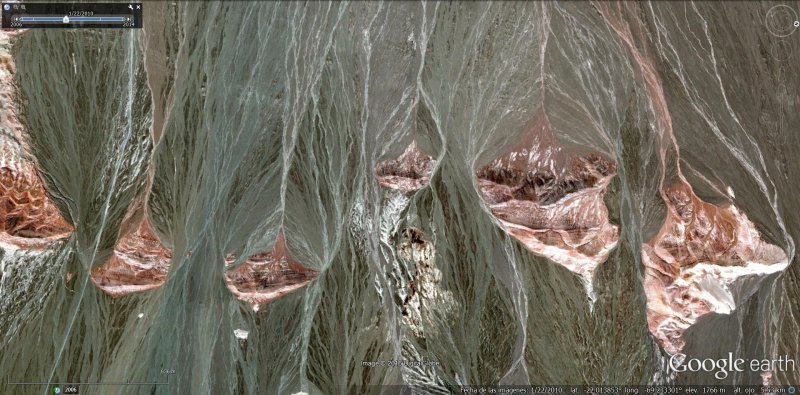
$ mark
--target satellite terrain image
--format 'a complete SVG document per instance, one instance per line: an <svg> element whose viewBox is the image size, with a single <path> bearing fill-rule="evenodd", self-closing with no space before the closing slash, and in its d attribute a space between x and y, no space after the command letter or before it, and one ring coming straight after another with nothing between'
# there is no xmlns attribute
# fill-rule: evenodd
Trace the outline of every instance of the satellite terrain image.
<svg viewBox="0 0 800 395"><path fill-rule="evenodd" d="M800 387L800 276L796 248L800 232L800 2L743 1L387 2L254 1L0 2L0 394L678 394L713 395L795 394Z"/></svg>

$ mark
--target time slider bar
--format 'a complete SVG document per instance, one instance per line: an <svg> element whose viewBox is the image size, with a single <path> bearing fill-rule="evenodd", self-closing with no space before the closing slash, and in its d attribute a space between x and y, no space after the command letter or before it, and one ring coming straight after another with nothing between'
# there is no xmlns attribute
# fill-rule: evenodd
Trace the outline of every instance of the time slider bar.
<svg viewBox="0 0 800 395"><path fill-rule="evenodd" d="M66 24L73 23L124 23L133 21L133 16L113 16L109 15L105 16L74 16L72 17L64 15L65 16L16 16L14 19L19 22L24 23L32 23L36 24L41 23L62 23Z"/></svg>

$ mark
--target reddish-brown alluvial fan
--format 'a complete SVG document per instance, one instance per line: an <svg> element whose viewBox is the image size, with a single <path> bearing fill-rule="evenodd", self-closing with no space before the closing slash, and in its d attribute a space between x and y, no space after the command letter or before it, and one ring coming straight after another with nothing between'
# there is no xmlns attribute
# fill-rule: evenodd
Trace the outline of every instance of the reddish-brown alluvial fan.
<svg viewBox="0 0 800 395"><path fill-rule="evenodd" d="M150 227L149 222L144 220L136 231L120 239L111 258L103 265L92 270L92 280L97 286L110 295L119 296L148 290L159 287L165 282L172 258L172 252L163 246ZM248 303L257 311L262 305L279 298L306 285L317 276L318 272L304 266L291 257L287 248L284 233L280 231L272 251L253 255L236 267L225 271L225 281L228 288L238 299ZM238 257L234 255L227 255L224 260L224 265L228 266L234 263ZM193 256L188 252L187 257Z"/></svg>
<svg viewBox="0 0 800 395"><path fill-rule="evenodd" d="M237 267L226 271L226 282L229 289L241 300L251 304L254 310L258 310L261 305L281 297L306 285L317 276L318 272L305 267L290 256L282 230L278 235L272 252L263 253L252 256L241 265ZM231 255L226 258L226 264L231 264L236 260L236 256Z"/></svg>
<svg viewBox="0 0 800 395"><path fill-rule="evenodd" d="M787 257L781 248L763 241L752 222L734 206L720 207L704 202L695 195L688 183L679 182L666 189L665 193L668 210L666 220L657 235L642 247L642 256L645 267L645 289L647 297L647 316L650 329L662 347L672 354L680 352L684 345L682 334L703 315L713 312L729 314L737 307L727 287L740 277L773 273L786 267Z"/></svg>
<svg viewBox="0 0 800 395"><path fill-rule="evenodd" d="M172 256L172 251L162 245L150 227L149 221L145 219L134 232L124 236L117 242L113 254L105 264L94 268L91 274L91 278L95 285L110 295L115 296L120 296L132 293L145 291L159 287L163 284L166 278Z"/></svg>
<svg viewBox="0 0 800 395"><path fill-rule="evenodd" d="M386 188L404 193L411 193L425 186L430 180L430 176L435 164L435 160L420 149L415 141L414 140L398 158L385 160L376 164L376 176L381 186Z"/></svg>
<svg viewBox="0 0 800 395"><path fill-rule="evenodd" d="M14 103L15 97L12 81L16 70L10 54L4 50L0 50L0 222L0 244L13 248L42 249L59 239L66 237L73 231L72 225L65 220L55 205L47 195L26 141L23 127L19 121ZM0 44L6 43L22 32L0 32Z"/></svg>
<svg viewBox="0 0 800 395"><path fill-rule="evenodd" d="M590 154L573 158L568 170L556 176L551 170L517 166L510 161L491 164L481 169L477 173L480 189L493 214L507 232L536 254L547 257L576 273L591 279L598 264L603 263L618 241L618 228L608 221L608 211L603 200L606 187L615 173L616 166L598 155Z"/></svg>
<svg viewBox="0 0 800 395"><path fill-rule="evenodd" d="M504 230L535 254L546 257L581 276L590 283L599 264L605 261L619 239L618 227L609 222L608 211L603 199L610 182L616 174L616 164L595 152L582 153L568 152L557 144L547 116L542 111L536 115L532 127L521 137L518 145L480 169L476 173L479 188L492 213Z"/></svg>

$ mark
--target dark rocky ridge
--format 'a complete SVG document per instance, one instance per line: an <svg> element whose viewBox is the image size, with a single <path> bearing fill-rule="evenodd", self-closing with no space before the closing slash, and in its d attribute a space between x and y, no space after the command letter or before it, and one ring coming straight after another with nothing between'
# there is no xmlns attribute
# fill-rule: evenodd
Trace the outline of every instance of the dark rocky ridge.
<svg viewBox="0 0 800 395"><path fill-rule="evenodd" d="M491 195L487 196L491 204L500 203L511 199L532 201L542 205L553 204L568 194L596 186L602 179L616 173L616 165L597 154L589 154L574 158L568 171L561 175L555 175L552 171L545 169L528 170L512 165L505 166L487 165L476 172L478 179L488 181L508 187L510 194Z"/></svg>

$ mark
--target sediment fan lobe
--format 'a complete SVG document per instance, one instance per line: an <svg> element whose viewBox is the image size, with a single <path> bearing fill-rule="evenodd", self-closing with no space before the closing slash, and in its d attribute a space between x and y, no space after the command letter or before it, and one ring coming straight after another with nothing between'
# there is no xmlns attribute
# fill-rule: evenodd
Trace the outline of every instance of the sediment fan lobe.
<svg viewBox="0 0 800 395"><path fill-rule="evenodd" d="M800 166L793 158L800 141L797 101L798 63L772 55L798 54L795 37L777 38L761 23L771 5L744 2L719 6L714 3L336 2L146 2L144 30L34 30L0 43L13 61L14 74L3 74L3 109L14 108L19 127L3 112L1 182L6 236L46 241L30 248L3 240L0 252L0 382L170 382L166 385L81 387L81 393L290 393L328 394L377 392L376 385L416 385L431 393L460 392L459 385L532 384L761 384L761 372L743 372L718 381L711 372L671 372L668 358L678 352L697 358L775 359L779 355L798 355L800 289L793 241L800 237L798 181ZM797 371L774 371L770 379L781 385L800 381ZM52 386L12 387L8 393L45 393ZM399 360L426 362L393 367L376 362Z"/></svg>
<svg viewBox="0 0 800 395"><path fill-rule="evenodd" d="M673 354L681 351L684 345L681 335L700 317L711 312L730 314L736 309L741 300L751 295L759 283L743 285L744 280L779 272L788 266L787 255L777 246L764 242L754 224L734 206L718 207L701 201L687 184L676 184L666 191L668 210L667 218L658 235L643 247L643 261L646 268L645 289L648 296L648 320L650 329L664 349Z"/></svg>

